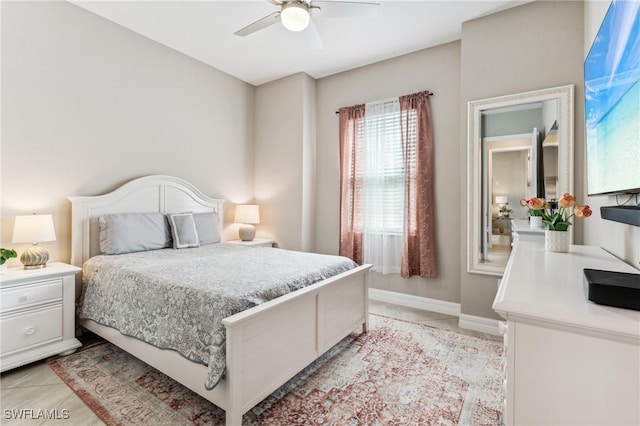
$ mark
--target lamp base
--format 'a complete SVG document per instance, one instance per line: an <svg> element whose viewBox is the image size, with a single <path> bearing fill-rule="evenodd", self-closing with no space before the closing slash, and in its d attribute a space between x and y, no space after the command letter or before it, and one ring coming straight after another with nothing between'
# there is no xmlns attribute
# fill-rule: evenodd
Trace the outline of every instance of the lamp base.
<svg viewBox="0 0 640 426"><path fill-rule="evenodd" d="M25 250L21 255L20 260L24 266L24 269L41 269L46 267L46 264L49 259L49 254L47 250L38 246L34 244L33 246Z"/></svg>
<svg viewBox="0 0 640 426"><path fill-rule="evenodd" d="M242 224L239 229L239 238L243 241L252 241L255 237L255 228L253 225L249 224Z"/></svg>

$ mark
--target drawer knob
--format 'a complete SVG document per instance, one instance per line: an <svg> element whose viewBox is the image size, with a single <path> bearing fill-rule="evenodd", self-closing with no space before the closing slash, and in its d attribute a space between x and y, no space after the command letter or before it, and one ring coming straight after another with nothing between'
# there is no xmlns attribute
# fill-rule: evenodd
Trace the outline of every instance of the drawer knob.
<svg viewBox="0 0 640 426"><path fill-rule="evenodd" d="M499 321L498 324L499 332L501 335L505 335L508 331L508 327L506 322L502 321Z"/></svg>
<svg viewBox="0 0 640 426"><path fill-rule="evenodd" d="M31 300L34 298L34 294L33 293L29 293L29 294L24 295L19 298L19 302L23 303L27 301Z"/></svg>
<svg viewBox="0 0 640 426"><path fill-rule="evenodd" d="M28 327L25 331L26 334L28 335L32 335L36 332L36 328L34 327Z"/></svg>

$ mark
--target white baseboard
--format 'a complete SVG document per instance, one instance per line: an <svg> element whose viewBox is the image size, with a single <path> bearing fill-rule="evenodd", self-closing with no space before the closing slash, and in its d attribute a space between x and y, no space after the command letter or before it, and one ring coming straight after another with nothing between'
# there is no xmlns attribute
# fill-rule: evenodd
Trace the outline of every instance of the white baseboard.
<svg viewBox="0 0 640 426"><path fill-rule="evenodd" d="M460 316L460 304L446 301L390 291L370 288L369 291L369 298L372 300L380 301L423 310L435 312L455 316Z"/></svg>
<svg viewBox="0 0 640 426"><path fill-rule="evenodd" d="M465 314L461 314L460 309L460 304L456 303L390 291L369 288L369 299L413 308L455 316L459 317L459 327L462 328L500 336L499 327L499 320L492 319Z"/></svg>
<svg viewBox="0 0 640 426"><path fill-rule="evenodd" d="M459 327L462 328L476 331L494 335L500 335L499 326L499 320L487 318L464 314L460 314L459 319Z"/></svg>

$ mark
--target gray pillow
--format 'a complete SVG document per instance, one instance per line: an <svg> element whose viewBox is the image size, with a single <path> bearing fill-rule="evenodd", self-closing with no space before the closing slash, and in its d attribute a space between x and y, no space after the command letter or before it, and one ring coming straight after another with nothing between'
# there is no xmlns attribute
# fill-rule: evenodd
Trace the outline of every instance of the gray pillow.
<svg viewBox="0 0 640 426"><path fill-rule="evenodd" d="M100 251L105 254L118 254L166 248L171 246L171 235L167 218L161 213L123 213L121 214L110 214L99 216L98 220L100 229Z"/></svg>
<svg viewBox="0 0 640 426"><path fill-rule="evenodd" d="M221 242L221 238L219 224L219 218L217 213L213 212L206 213L194 213L193 216L199 239L199 244L204 245Z"/></svg>
<svg viewBox="0 0 640 426"><path fill-rule="evenodd" d="M197 230L195 225L194 218L192 213L177 213L168 215L171 227L171 231L173 238L173 248L176 249L195 247L199 247L199 239Z"/></svg>

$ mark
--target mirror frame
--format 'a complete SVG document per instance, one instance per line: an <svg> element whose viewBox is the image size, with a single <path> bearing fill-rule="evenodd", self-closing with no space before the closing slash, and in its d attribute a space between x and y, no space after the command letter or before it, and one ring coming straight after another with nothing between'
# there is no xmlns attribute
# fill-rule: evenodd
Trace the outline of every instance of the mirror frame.
<svg viewBox="0 0 640 426"><path fill-rule="evenodd" d="M490 109L507 107L551 100L559 100L558 115L557 119L559 123L558 174L559 183L556 194L574 193L573 179L574 169L573 153L574 147L574 84L555 87L467 102L468 104L468 159L467 218L467 272L473 273L502 276L506 265L494 264L482 262L480 256L481 237L482 193L482 147L481 116L482 112ZM570 227L570 242L573 242L573 233Z"/></svg>

